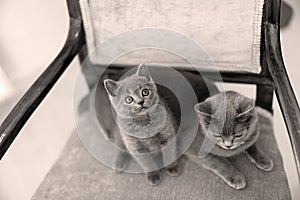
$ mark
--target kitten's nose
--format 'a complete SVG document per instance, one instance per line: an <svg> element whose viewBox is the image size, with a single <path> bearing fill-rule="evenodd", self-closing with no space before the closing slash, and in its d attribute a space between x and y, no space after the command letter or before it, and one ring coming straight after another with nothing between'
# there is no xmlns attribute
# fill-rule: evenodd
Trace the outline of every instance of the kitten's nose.
<svg viewBox="0 0 300 200"><path fill-rule="evenodd" d="M228 148L229 148L233 146L232 142L226 141L225 140L224 145Z"/></svg>
<svg viewBox="0 0 300 200"><path fill-rule="evenodd" d="M141 101L137 103L140 105L143 105L144 104L144 100Z"/></svg>

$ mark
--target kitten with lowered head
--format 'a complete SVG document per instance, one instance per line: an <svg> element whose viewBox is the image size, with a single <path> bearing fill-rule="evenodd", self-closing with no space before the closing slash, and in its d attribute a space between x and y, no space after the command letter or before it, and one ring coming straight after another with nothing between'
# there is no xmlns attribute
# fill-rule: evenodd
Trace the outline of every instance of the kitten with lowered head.
<svg viewBox="0 0 300 200"><path fill-rule="evenodd" d="M208 98L203 102L196 104L194 107L200 119L200 125L198 133L195 139L186 154L199 163L203 167L213 172L221 178L230 186L236 189L243 189L246 185L246 181L244 175L233 166L227 158L245 152L250 161L263 171L270 171L273 166L272 160L260 149L256 143L256 141L259 135L259 126L257 114L255 108L255 101L233 91L226 91ZM199 158L200 147L203 142L205 137L215 144L204 157Z"/></svg>
<svg viewBox="0 0 300 200"><path fill-rule="evenodd" d="M121 80L117 81L109 79L104 80L104 86L108 94L112 106L116 114L117 122L122 139L127 149L146 172L146 180L152 185L156 185L160 182L161 178L160 170L152 171L153 167L162 165L158 162L164 162L164 155L162 155L162 161L155 158L151 159L144 157L142 154L156 151L160 151L162 147L166 146L174 137L176 133L176 123L172 113L167 105L158 93L157 88L150 75L147 68L143 63L138 68L136 73ZM168 175L177 176L181 173L181 166L176 161L165 168ZM173 155L167 155L172 157L176 157L176 143L174 143L173 151Z"/></svg>

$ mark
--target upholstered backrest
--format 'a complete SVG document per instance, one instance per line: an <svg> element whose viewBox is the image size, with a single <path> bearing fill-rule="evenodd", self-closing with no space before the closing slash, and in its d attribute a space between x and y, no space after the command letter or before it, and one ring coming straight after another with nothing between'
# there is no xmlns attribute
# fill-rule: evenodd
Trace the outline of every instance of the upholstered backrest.
<svg viewBox="0 0 300 200"><path fill-rule="evenodd" d="M101 43L113 37L125 32L148 27L155 28L165 28L177 32L186 36L194 41L205 50L221 71L229 71L258 73L261 71L260 60L260 46L263 0L174 0L111 0L80 0L88 49L90 53ZM142 62L161 63L177 67L184 67L181 57L164 54L160 55L159 51L153 52L153 49L145 53L145 48L142 52L138 52L130 53L123 58L115 61L118 64L124 64L137 65ZM106 60L100 60L104 52L95 53L91 58L92 61L100 64L106 64ZM202 57L191 51L191 58L194 63L201 63ZM188 52L188 47L182 48ZM204 66L205 70L211 70Z"/></svg>

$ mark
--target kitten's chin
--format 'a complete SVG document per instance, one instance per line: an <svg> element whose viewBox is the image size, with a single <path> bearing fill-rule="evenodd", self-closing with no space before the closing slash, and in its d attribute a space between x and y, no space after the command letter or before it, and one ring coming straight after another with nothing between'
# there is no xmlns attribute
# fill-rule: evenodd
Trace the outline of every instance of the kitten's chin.
<svg viewBox="0 0 300 200"><path fill-rule="evenodd" d="M240 145L241 144L237 145L234 145L230 147L224 146L226 145L217 144L218 146L226 150L232 150L237 149Z"/></svg>

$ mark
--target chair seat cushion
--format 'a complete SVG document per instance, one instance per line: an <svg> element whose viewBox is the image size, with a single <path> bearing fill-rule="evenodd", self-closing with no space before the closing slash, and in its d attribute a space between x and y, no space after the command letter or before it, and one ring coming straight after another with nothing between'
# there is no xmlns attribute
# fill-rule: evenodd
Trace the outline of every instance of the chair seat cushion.
<svg viewBox="0 0 300 200"><path fill-rule="evenodd" d="M261 69L260 64L260 43L263 6L264 0L208 0L167 0L161 1L157 0L153 1L143 0L139 1L133 0L119 1L121 0L80 0L81 9L83 18L87 44L90 53L94 52L90 57L93 62L99 64L109 64L105 58L103 59L106 55L101 52L94 51L98 45L125 32L131 31L144 28L158 28L172 30L189 38L206 51L219 70L224 71L231 71L255 73L260 73ZM190 56L182 58L163 55L158 52L148 52L134 53L127 56L126 59L119 60L118 64L137 65L141 63L150 63L165 64L180 67L190 67L183 64L185 59L208 71L212 70L211 66L207 65L207 60L203 60L199 54L183 46L180 52L188 52ZM124 46L142 42L136 36L131 39L127 38L121 42L112 42L119 49L125 48ZM157 33L156 36L142 36L147 40L151 40L162 35ZM175 45L180 46L186 43L174 40L170 45ZM164 43L169 37L162 38L160 43ZM110 47L111 51L117 50ZM172 50L167 48L163 50Z"/></svg>
<svg viewBox="0 0 300 200"><path fill-rule="evenodd" d="M111 169L98 162L87 152L78 138L75 130L58 160L49 172L37 190L32 199L40 200L47 199L74 199L129 200L143 199L172 200L180 200L184 199L195 200L213 200L220 199L242 200L240 199L253 200L271 199L274 200L287 200L291 198L286 175L283 168L282 159L275 140L271 116L267 111L258 108L261 132L258 142L260 146L272 159L274 163L274 169L270 172L264 172L257 169L243 154L231 159L236 167L245 175L247 182L246 188L242 190L235 190L226 185L220 178L189 160L185 160L183 173L178 177L171 177L164 174L163 181L157 186L151 186L147 183L143 174L133 174L125 173L117 174Z"/></svg>

